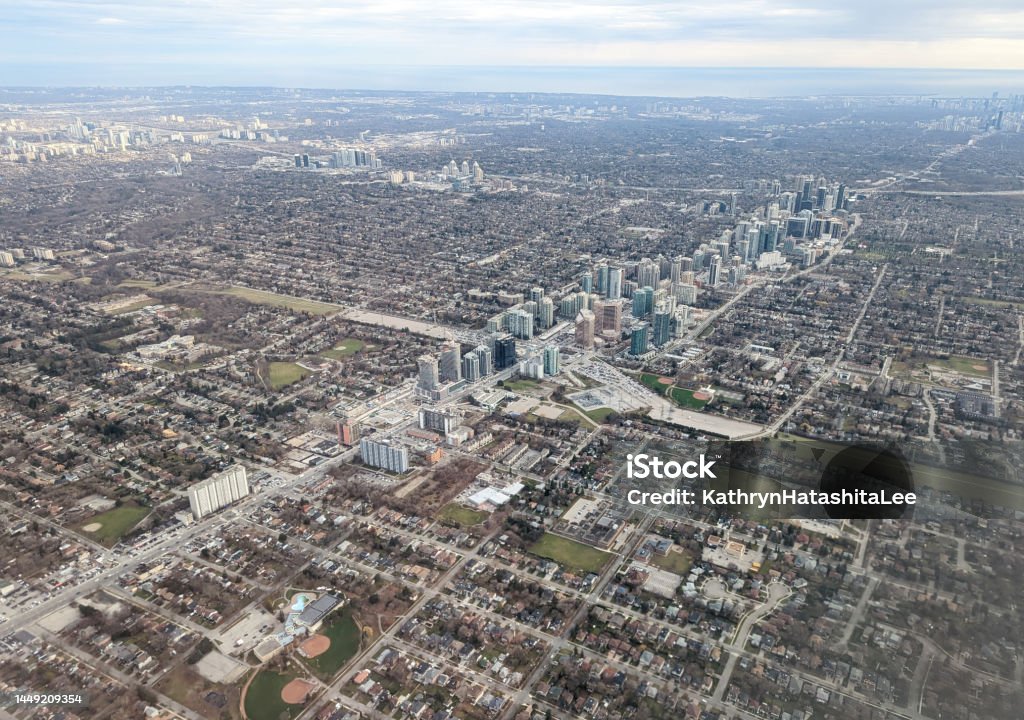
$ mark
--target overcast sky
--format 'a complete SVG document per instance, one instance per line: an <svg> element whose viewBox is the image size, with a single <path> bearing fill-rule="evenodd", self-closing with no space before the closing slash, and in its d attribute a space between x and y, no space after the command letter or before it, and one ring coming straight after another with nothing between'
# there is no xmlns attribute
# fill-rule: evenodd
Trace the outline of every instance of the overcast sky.
<svg viewBox="0 0 1024 720"><path fill-rule="evenodd" d="M0 0L0 84L79 83L93 72L97 83L154 81L298 84L315 69L363 66L637 66L1024 69L1024 2L1020 0L780 0L776 2L713 0L634 1L618 0L305 0L297 4L279 0Z"/></svg>

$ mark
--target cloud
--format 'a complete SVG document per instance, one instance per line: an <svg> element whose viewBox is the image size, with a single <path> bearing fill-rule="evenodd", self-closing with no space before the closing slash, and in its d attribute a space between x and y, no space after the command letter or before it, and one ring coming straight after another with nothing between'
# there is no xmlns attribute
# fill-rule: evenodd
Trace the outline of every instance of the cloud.
<svg viewBox="0 0 1024 720"><path fill-rule="evenodd" d="M299 7L273 0L163 0L157 4L123 0L38 0L8 8L0 19L5 44L0 49L0 65L87 60L103 63L177 63L197 66L212 63L274 71L324 66L436 64L447 65L787 66L1024 68L1024 13L1018 0L979 0L968 6L960 0L505 0L307 0Z"/></svg>

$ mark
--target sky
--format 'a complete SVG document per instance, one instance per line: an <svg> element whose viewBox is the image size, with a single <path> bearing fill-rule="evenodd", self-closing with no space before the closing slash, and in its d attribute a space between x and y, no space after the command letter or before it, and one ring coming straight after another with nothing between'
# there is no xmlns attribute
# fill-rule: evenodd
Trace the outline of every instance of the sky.
<svg viewBox="0 0 1024 720"><path fill-rule="evenodd" d="M478 83L490 75L479 68L563 69L569 78L574 68L878 68L1024 70L1024 4L1019 0L742 0L303 0L300 4L276 0L0 0L0 85L212 84L329 87L334 79L370 67L376 82L431 82L426 68L440 68L441 83L461 69ZM510 76L495 70L494 78Z"/></svg>

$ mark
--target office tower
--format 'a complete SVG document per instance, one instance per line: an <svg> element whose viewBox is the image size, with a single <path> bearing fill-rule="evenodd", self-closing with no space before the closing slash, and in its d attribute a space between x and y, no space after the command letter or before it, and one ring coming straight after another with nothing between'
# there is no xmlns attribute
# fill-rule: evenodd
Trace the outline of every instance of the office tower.
<svg viewBox="0 0 1024 720"><path fill-rule="evenodd" d="M745 279L746 269L742 266L734 266L728 269L728 280L730 284L737 285L742 283Z"/></svg>
<svg viewBox="0 0 1024 720"><path fill-rule="evenodd" d="M594 312L588 309L581 309L576 319L575 334L575 340L578 345L585 349L593 349L594 345L595 331L596 321Z"/></svg>
<svg viewBox="0 0 1024 720"><path fill-rule="evenodd" d="M307 168L309 167L310 162L309 155L307 154L302 154L302 167Z"/></svg>
<svg viewBox="0 0 1024 720"><path fill-rule="evenodd" d="M509 324L508 329L514 337L521 339L531 339L533 336L534 314L523 309L516 309L507 314Z"/></svg>
<svg viewBox="0 0 1024 720"><path fill-rule="evenodd" d="M437 358L429 355L423 355L417 359L418 367L418 379L417 388L428 391L436 390L439 386L440 382L439 364Z"/></svg>
<svg viewBox="0 0 1024 720"><path fill-rule="evenodd" d="M749 242L745 239L739 242L737 248L737 253L735 257L739 258L741 262L745 261L748 255L749 251Z"/></svg>
<svg viewBox="0 0 1024 720"><path fill-rule="evenodd" d="M639 286L635 281L629 280L623 281L622 296L625 298L632 298L634 293Z"/></svg>
<svg viewBox="0 0 1024 720"><path fill-rule="evenodd" d="M671 338L671 333L672 315L666 306L660 306L654 313L653 332L653 343L658 347L665 345Z"/></svg>
<svg viewBox="0 0 1024 720"><path fill-rule="evenodd" d="M560 351L558 346L552 345L547 345L543 351L543 367L545 375L552 376L559 374L560 370Z"/></svg>
<svg viewBox="0 0 1024 720"><path fill-rule="evenodd" d="M584 273L580 280L580 285L583 292L589 294L593 291L593 287L594 283L593 274L589 272Z"/></svg>
<svg viewBox="0 0 1024 720"><path fill-rule="evenodd" d="M295 167L300 168L302 167L302 156L299 154L295 154L294 157L294 163Z"/></svg>
<svg viewBox="0 0 1024 720"><path fill-rule="evenodd" d="M611 300L616 300L622 297L623 270L618 267L610 267L608 271L608 288L607 297Z"/></svg>
<svg viewBox="0 0 1024 720"><path fill-rule="evenodd" d="M656 287L660 279L660 267L649 258L643 258L639 263L637 267L637 285L640 287Z"/></svg>
<svg viewBox="0 0 1024 720"><path fill-rule="evenodd" d="M704 248L707 246L703 246L696 251L695 250L692 260L692 270L699 272L704 266Z"/></svg>
<svg viewBox="0 0 1024 720"><path fill-rule="evenodd" d="M741 240L746 238L747 233L751 225L749 221L744 220L739 222L735 227L732 234L732 242L737 243ZM726 248L722 254L728 254L728 245Z"/></svg>
<svg viewBox="0 0 1024 720"><path fill-rule="evenodd" d="M478 381L481 377L480 359L479 356L474 350L463 356L462 362L462 373L465 380L470 383Z"/></svg>
<svg viewBox="0 0 1024 720"><path fill-rule="evenodd" d="M609 279L609 267L603 263L596 266L596 290L597 294L607 296Z"/></svg>
<svg viewBox="0 0 1024 720"><path fill-rule="evenodd" d="M474 351L479 358L480 366L480 377L488 376L494 372L493 357L493 349L487 345L479 345Z"/></svg>
<svg viewBox="0 0 1024 720"><path fill-rule="evenodd" d="M595 319L597 332L603 335L611 336L617 339L621 333L622 309L622 300L604 301L595 304Z"/></svg>
<svg viewBox="0 0 1024 720"><path fill-rule="evenodd" d="M250 494L250 489L245 468L236 464L226 470L207 479L191 486L188 491L189 502L193 517L197 520Z"/></svg>
<svg viewBox="0 0 1024 720"><path fill-rule="evenodd" d="M630 354L634 356L639 356L645 354L648 350L648 341L649 327L646 323L633 329L631 333Z"/></svg>
<svg viewBox="0 0 1024 720"><path fill-rule="evenodd" d="M397 473L406 473L409 469L408 448L393 446L386 441L376 441L369 438L361 438L360 443L360 455L364 463L369 466L383 469Z"/></svg>
<svg viewBox="0 0 1024 720"><path fill-rule="evenodd" d="M722 260L722 256L716 256L712 258L708 273L708 285L711 287L716 287L720 281L720 277Z"/></svg>
<svg viewBox="0 0 1024 720"><path fill-rule="evenodd" d="M495 369L500 371L513 366L516 362L516 343L514 338L509 336L496 338L493 356Z"/></svg>
<svg viewBox="0 0 1024 720"><path fill-rule="evenodd" d="M545 330L551 328L554 324L554 301L549 297L545 297L540 300L539 315L539 322L540 328Z"/></svg>
<svg viewBox="0 0 1024 720"><path fill-rule="evenodd" d="M632 303L632 313L635 318L642 319L646 318L653 309L654 303L654 291L652 287L648 286L639 289L633 294Z"/></svg>
<svg viewBox="0 0 1024 720"><path fill-rule="evenodd" d="M439 377L441 382L456 382L461 379L461 348L458 342L452 341L442 345L439 369Z"/></svg>

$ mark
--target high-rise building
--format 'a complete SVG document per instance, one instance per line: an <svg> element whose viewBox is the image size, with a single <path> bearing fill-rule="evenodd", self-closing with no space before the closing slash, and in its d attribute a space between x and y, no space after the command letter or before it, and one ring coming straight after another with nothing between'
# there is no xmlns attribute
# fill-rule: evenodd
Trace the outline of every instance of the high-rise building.
<svg viewBox="0 0 1024 720"><path fill-rule="evenodd" d="M507 314L508 322L508 329L514 337L522 339L529 339L533 338L534 314L523 309L516 309L511 311Z"/></svg>
<svg viewBox="0 0 1024 720"><path fill-rule="evenodd" d="M493 354L492 348L487 345L479 345L474 351L479 358L480 368L480 377L490 376L494 371Z"/></svg>
<svg viewBox="0 0 1024 720"><path fill-rule="evenodd" d="M496 338L493 356L494 358L494 365L496 370L503 370L513 366L516 362L516 343L514 338L509 336Z"/></svg>
<svg viewBox="0 0 1024 720"><path fill-rule="evenodd" d="M541 287L533 287L530 291L530 300L535 303L539 305L542 299L545 295L545 290Z"/></svg>
<svg viewBox="0 0 1024 720"><path fill-rule="evenodd" d="M461 423L461 416L458 412L450 410L437 410L429 408L420 408L418 412L418 424L419 428L445 434L450 432Z"/></svg>
<svg viewBox="0 0 1024 720"><path fill-rule="evenodd" d="M595 331L596 322L594 313L590 310L586 309L581 309L576 317L575 334L575 340L578 345L585 349L593 349L594 345Z"/></svg>
<svg viewBox="0 0 1024 720"><path fill-rule="evenodd" d="M593 291L593 286L594 282L592 273L588 272L581 277L580 282L580 286L583 292L589 294Z"/></svg>
<svg viewBox="0 0 1024 720"><path fill-rule="evenodd" d="M409 469L409 456L408 449L404 447L393 446L385 441L378 441L363 437L360 441L360 455L364 463L372 467L380 468L397 473L406 473Z"/></svg>
<svg viewBox="0 0 1024 720"><path fill-rule="evenodd" d="M548 376L553 376L559 374L560 370L560 351L558 346L554 345L547 345L543 351L543 363L544 373Z"/></svg>
<svg viewBox="0 0 1024 720"><path fill-rule="evenodd" d="M478 381L481 377L481 373L480 358L476 351L472 351L463 356L462 362L462 373L465 380L470 383Z"/></svg>
<svg viewBox="0 0 1024 720"><path fill-rule="evenodd" d="M188 491L189 502L193 517L197 520L250 494L250 489L245 468L241 465L236 464L224 471L191 486Z"/></svg>
<svg viewBox="0 0 1024 720"><path fill-rule="evenodd" d="M617 267L610 267L608 270L608 288L607 297L611 300L622 298L623 274L622 268Z"/></svg>
<svg viewBox="0 0 1024 720"><path fill-rule="evenodd" d="M716 287L720 282L722 260L721 256L713 256L708 273L708 285L711 287Z"/></svg>
<svg viewBox="0 0 1024 720"><path fill-rule="evenodd" d="M652 287L647 286L638 289L634 292L632 300L632 314L635 318L642 319L647 318L653 309L654 301L654 291Z"/></svg>
<svg viewBox="0 0 1024 720"><path fill-rule="evenodd" d="M659 306L659 309L655 310L654 314L653 331L653 342L655 346L660 347L668 343L671 338L671 326L672 316L666 306Z"/></svg>
<svg viewBox="0 0 1024 720"><path fill-rule="evenodd" d="M609 268L607 264L601 263L596 266L596 290L597 294L607 296L609 279Z"/></svg>
<svg viewBox="0 0 1024 720"><path fill-rule="evenodd" d="M417 359L418 367L418 377L417 388L427 391L432 391L438 389L440 382L439 366L437 358L429 355L423 355Z"/></svg>
<svg viewBox="0 0 1024 720"><path fill-rule="evenodd" d="M462 379L461 356L461 349L458 341L451 341L442 345L439 367L439 379L443 382L456 382Z"/></svg>
<svg viewBox="0 0 1024 720"><path fill-rule="evenodd" d="M683 284L675 287L676 292L675 296L678 302L689 305L695 305L697 296L697 288L692 282Z"/></svg>
<svg viewBox="0 0 1024 720"><path fill-rule="evenodd" d="M622 300L606 301L595 304L596 329L600 334L618 339L621 333L622 315Z"/></svg>
<svg viewBox="0 0 1024 720"><path fill-rule="evenodd" d="M642 325L634 328L631 333L630 354L634 356L640 356L644 354L648 351L648 343L649 327L646 323Z"/></svg>
<svg viewBox="0 0 1024 720"><path fill-rule="evenodd" d="M549 297L544 297L540 300L538 316L540 328L545 330L551 328L554 324L554 301Z"/></svg>
<svg viewBox="0 0 1024 720"><path fill-rule="evenodd" d="M660 267L653 261L649 258L644 258L638 263L637 270L637 285L640 287L656 287L660 279Z"/></svg>

